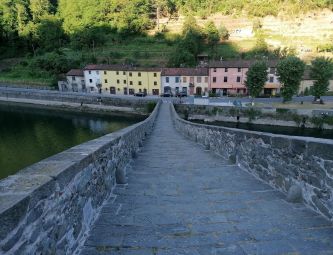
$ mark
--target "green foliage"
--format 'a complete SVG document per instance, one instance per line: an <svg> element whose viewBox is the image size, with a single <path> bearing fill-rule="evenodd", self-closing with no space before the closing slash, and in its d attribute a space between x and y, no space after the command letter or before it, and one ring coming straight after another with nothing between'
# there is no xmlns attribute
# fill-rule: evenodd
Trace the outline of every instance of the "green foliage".
<svg viewBox="0 0 333 255"><path fill-rule="evenodd" d="M230 35L230 34L226 27L221 23L218 29L219 35L220 35L220 39L224 40L225 41L229 39Z"/></svg>
<svg viewBox="0 0 333 255"><path fill-rule="evenodd" d="M257 61L250 67L247 73L247 80L245 81L245 85L246 85L249 91L249 93L253 98L258 97L262 90L263 90L266 80L267 82L268 77L268 73L267 68L268 70L266 63L262 61Z"/></svg>
<svg viewBox="0 0 333 255"><path fill-rule="evenodd" d="M279 77L279 79L283 86L281 92L284 102L289 101L291 100L293 95L296 95L299 89L300 83L305 69L305 65L303 61L296 57L292 56L284 58L278 63L277 68L277 74Z"/></svg>
<svg viewBox="0 0 333 255"><path fill-rule="evenodd" d="M310 121L316 128L321 129L322 129L325 122L324 118L322 117L317 117L313 116L315 117L310 118Z"/></svg>
<svg viewBox="0 0 333 255"><path fill-rule="evenodd" d="M193 17L188 17L184 23L183 27L182 36L179 40L176 46L169 59L168 66L171 67L192 67L196 65L196 56L199 54L203 47L203 40L204 36L203 33Z"/></svg>
<svg viewBox="0 0 333 255"><path fill-rule="evenodd" d="M257 0L255 1L251 1L251 8L248 9L248 14L252 16L259 17L264 17L270 15L276 16L278 14L279 8L275 0L267 0L263 1Z"/></svg>
<svg viewBox="0 0 333 255"><path fill-rule="evenodd" d="M329 85L329 81L333 76L333 64L332 59L323 57L318 57L312 61L310 76L314 80L313 91L314 95L316 99L319 98L324 95L328 90Z"/></svg>
<svg viewBox="0 0 333 255"><path fill-rule="evenodd" d="M253 108L248 108L250 109L247 109L244 111L245 115L249 118L249 122L251 122L261 115L261 111L259 110L257 110Z"/></svg>
<svg viewBox="0 0 333 255"><path fill-rule="evenodd" d="M219 32L214 23L215 22L209 21L211 22L206 23L204 31L206 36L208 45L213 49L215 49L220 40L220 36Z"/></svg>
<svg viewBox="0 0 333 255"><path fill-rule="evenodd" d="M296 56L296 49L291 47L281 47L283 48L277 47L279 48L274 49L273 53L276 57L281 59L284 58L288 57L289 56Z"/></svg>

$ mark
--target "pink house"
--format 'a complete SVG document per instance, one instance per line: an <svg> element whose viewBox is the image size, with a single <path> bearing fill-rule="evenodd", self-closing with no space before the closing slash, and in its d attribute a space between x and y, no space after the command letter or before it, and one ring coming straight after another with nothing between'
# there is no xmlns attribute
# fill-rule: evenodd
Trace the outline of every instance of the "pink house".
<svg viewBox="0 0 333 255"><path fill-rule="evenodd" d="M209 65L209 74L210 80L209 85L209 89L214 93L226 95L235 94L247 94L247 89L245 85L246 78L246 74L249 68L256 60L231 60L229 61L221 61L211 62ZM277 61L269 60L271 61L267 61L269 76L262 94L269 95L274 95L279 92L281 86L276 75L276 69Z"/></svg>

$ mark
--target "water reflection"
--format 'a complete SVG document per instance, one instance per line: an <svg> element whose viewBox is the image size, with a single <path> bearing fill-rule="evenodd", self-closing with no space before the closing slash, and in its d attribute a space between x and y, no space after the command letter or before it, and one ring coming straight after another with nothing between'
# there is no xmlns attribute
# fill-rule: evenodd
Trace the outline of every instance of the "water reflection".
<svg viewBox="0 0 333 255"><path fill-rule="evenodd" d="M0 179L8 176L25 167L57 153L76 145L123 128L142 120L144 118L134 118L114 116L102 116L90 114L74 113L55 111L35 109L0 105Z"/></svg>

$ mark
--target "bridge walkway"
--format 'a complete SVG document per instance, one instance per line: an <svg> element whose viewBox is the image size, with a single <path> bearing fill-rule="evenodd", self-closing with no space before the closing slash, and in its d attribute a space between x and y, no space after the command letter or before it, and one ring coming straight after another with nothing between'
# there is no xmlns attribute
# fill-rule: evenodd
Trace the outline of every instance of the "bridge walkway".
<svg viewBox="0 0 333 255"><path fill-rule="evenodd" d="M301 204L292 204L285 201L286 196L245 172L235 165L230 165L221 158L207 151L202 147L186 139L175 130L172 124L169 104L163 103L154 130L145 143L128 174L128 185L118 185L115 189L114 196L106 203L93 227L81 253L83 255L107 254L118 255L168 255L187 254L191 255L246 254L333 254L333 227L331 223Z"/></svg>

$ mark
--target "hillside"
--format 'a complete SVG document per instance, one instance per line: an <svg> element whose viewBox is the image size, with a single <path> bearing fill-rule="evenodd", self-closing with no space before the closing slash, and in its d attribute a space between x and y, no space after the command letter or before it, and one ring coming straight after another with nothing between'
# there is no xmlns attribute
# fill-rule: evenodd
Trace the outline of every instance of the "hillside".
<svg viewBox="0 0 333 255"><path fill-rule="evenodd" d="M257 56L258 35L253 28L259 26L262 43L267 44L268 49L260 53L270 58L276 57L274 52L279 48L295 49L297 55L307 61L319 55L333 56L333 4L330 0L282 1L272 0L260 2L253 0L240 1L194 0L185 1L177 0L126 0L122 1L110 0L97 0L93 2L85 0L72 1L62 0L57 1L39 0L15 0L9 5L7 0L0 0L0 55L0 82L15 82L37 84L52 84L58 79L58 75L65 72L69 69L82 67L88 63L128 63L145 66L165 66L170 64L170 57L174 55L181 40L183 27L186 16L194 16L199 28L203 29L209 21L213 21L216 27L225 26L230 35L228 39L221 40L214 50L204 41L198 51L208 53L211 59L253 58ZM159 14L157 19L157 9Z"/></svg>

